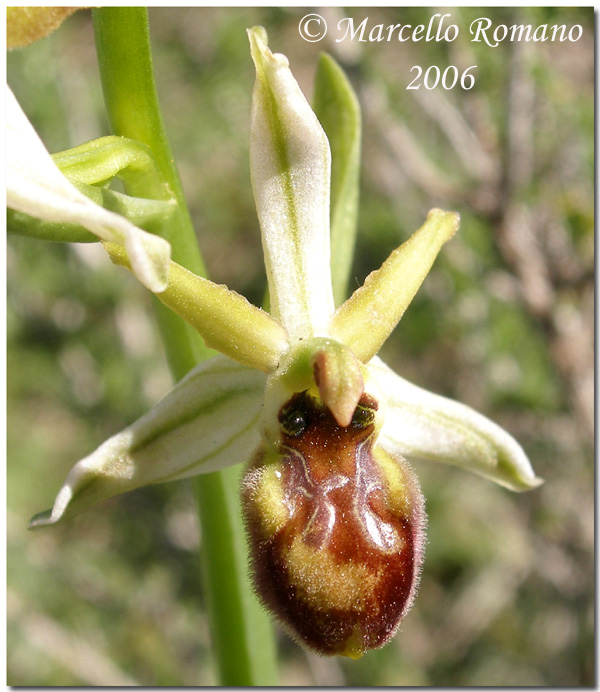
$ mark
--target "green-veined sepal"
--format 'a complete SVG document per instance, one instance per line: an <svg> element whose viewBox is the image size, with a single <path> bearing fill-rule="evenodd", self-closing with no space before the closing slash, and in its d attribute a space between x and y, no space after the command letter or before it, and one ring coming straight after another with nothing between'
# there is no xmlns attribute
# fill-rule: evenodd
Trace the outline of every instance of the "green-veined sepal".
<svg viewBox="0 0 600 692"><path fill-rule="evenodd" d="M280 54L274 54L268 49L266 32L261 26L248 30L256 74L252 105L250 147L250 165L253 188L262 235L272 312L288 331L291 339L326 334L333 307L330 267L329 227L330 177L331 158L328 141L319 122L290 71L287 58Z"/></svg>
<svg viewBox="0 0 600 692"><path fill-rule="evenodd" d="M247 461L260 442L258 423L264 392L266 376L260 372L238 364L222 356L216 356L198 366L182 380L148 413L133 424L105 442L97 450L74 466L57 496L53 509L33 518L29 528L47 526L75 515L110 497L144 486L210 472Z"/></svg>
<svg viewBox="0 0 600 692"><path fill-rule="evenodd" d="M398 376L378 358L374 358L368 365L370 375L386 394L387 404L386 416L381 433L381 443L384 448L400 453L410 461L427 460L451 464L479 474L503 486L515 491L525 491L539 486L543 481L536 476L524 451L512 436L497 424L465 405L422 389Z"/></svg>

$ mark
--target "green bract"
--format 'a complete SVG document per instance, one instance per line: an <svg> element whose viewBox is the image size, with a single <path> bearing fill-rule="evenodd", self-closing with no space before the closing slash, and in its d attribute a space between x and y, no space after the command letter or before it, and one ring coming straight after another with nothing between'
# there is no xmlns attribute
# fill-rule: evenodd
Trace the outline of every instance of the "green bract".
<svg viewBox="0 0 600 692"><path fill-rule="evenodd" d="M261 459L281 459L282 429L289 457L306 426L304 412L320 416L321 431L335 431L337 445L350 460L350 448L339 441L347 438L372 450L371 462L394 500L397 521L420 516L419 492L405 461L427 459L466 468L513 490L527 490L540 484L522 448L505 430L469 408L416 387L392 372L376 355L410 303L441 248L458 230L458 214L433 209L420 229L388 258L345 303L335 310L330 267L330 211L331 157L328 139L292 75L286 57L269 51L265 29L253 28L248 32L256 73L252 108L250 154L252 183L260 222L271 303L270 315L227 288L201 278L169 260L168 244L82 196L59 171L15 102L10 102L15 144L9 151L9 206L44 220L82 224L100 238L113 261L132 270L167 306L191 324L220 355L202 363L170 391L146 416L110 439L72 469L51 510L32 519L32 528L53 524L82 511L104 499L141 486L210 472L252 459L258 477ZM345 149L337 143L334 151L346 152L337 166L334 220L337 233L351 230L357 176L359 120L355 101L342 91L340 99L354 115L345 124L352 145ZM284 487L263 474L261 495L253 498L259 512L266 511L270 496L278 500ZM417 557L404 612L411 606L425 534L417 525L412 537ZM331 652L358 655L373 644L363 642L358 629ZM117 141L103 143L107 150L106 176L124 163ZM86 156L92 148L88 145L61 162L76 167L85 185ZM325 60L326 79L339 80L338 67ZM285 517L276 507L267 526L278 528ZM327 111L325 82L320 82L320 109ZM134 168L139 153L132 147Z"/></svg>

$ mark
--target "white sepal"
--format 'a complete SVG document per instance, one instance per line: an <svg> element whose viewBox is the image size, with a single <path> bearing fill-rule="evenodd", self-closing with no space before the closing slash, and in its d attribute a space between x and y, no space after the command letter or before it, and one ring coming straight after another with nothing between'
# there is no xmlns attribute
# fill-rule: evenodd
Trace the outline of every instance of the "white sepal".
<svg viewBox="0 0 600 692"><path fill-rule="evenodd" d="M465 405L422 389L401 378L376 357L368 365L369 372L386 396L387 410L381 434L381 444L386 449L400 453L409 460L430 460L454 465L479 474L514 491L522 491L534 488L544 482L535 473L523 449L511 435L492 421Z"/></svg>
<svg viewBox="0 0 600 692"><path fill-rule="evenodd" d="M331 156L327 137L291 72L285 55L273 54L268 48L266 32L260 26L249 30L252 55L256 68L256 80L253 95L251 120L250 163L252 183L261 229L273 316L281 322L292 338L327 334L328 323L334 308L331 284L329 222Z"/></svg>
<svg viewBox="0 0 600 692"><path fill-rule="evenodd" d="M236 363L220 354L199 365L182 380L148 413L133 424L105 442L93 453L76 464L70 472L55 501L53 509L31 519L30 528L45 526L73 516L110 497L143 486L215 471L247 460L260 442L258 423L263 400L266 377L263 373Z"/></svg>
<svg viewBox="0 0 600 692"><path fill-rule="evenodd" d="M81 225L101 239L125 246L135 275L146 287L155 292L162 292L167 287L170 252L170 244L161 237L143 231L122 216L97 205L76 189L60 171L18 103L11 89L7 87L7 207L53 223L72 223Z"/></svg>

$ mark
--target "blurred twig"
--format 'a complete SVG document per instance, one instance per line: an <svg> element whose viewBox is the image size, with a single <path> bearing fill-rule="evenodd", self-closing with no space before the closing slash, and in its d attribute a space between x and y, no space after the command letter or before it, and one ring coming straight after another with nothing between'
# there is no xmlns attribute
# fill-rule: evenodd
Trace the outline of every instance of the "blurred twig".
<svg viewBox="0 0 600 692"><path fill-rule="evenodd" d="M20 613L19 624L26 640L41 652L64 668L84 685L116 687L139 686L138 682L118 668L108 655L101 651L97 642L91 644L75 634L69 631L50 618L39 612ZM13 604L20 600L15 591L9 590L8 597Z"/></svg>
<svg viewBox="0 0 600 692"><path fill-rule="evenodd" d="M535 114L536 87L531 74L531 61L528 57L528 44L516 43L512 57L509 87L507 160L505 166L505 196L503 205L498 210L497 232L498 244L505 260L520 280L520 297L526 309L541 324L548 334L550 354L565 384L580 426L592 438L594 427L593 402L593 336L592 332L593 316L591 301L591 281L581 286L554 286L551 278L560 274L560 267L555 267L556 256L546 250L544 226L547 220L536 208L522 202L536 175L534 146L536 121ZM563 245L570 244L564 226L562 236ZM560 233L558 225L553 226L554 233ZM582 266L579 274L586 276Z"/></svg>

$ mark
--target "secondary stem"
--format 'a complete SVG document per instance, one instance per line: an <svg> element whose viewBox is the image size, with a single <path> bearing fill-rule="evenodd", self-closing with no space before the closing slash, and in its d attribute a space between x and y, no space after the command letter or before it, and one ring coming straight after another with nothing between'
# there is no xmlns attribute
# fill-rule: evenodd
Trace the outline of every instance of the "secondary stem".
<svg viewBox="0 0 600 692"><path fill-rule="evenodd" d="M275 654L271 627L251 591L247 569L247 558L238 498L238 470L234 468L228 471L197 477L196 488L202 532L202 556L204 585L208 596L210 619L221 684L227 686L264 686L277 684ZM178 206L178 212L165 226L163 235L171 242L173 259L198 275L205 275L205 271L162 120L154 81L147 14L146 8L97 8L93 14L99 64L107 111L113 133L140 141L149 146L157 162L161 174ZM199 335L171 311L155 300L158 323L173 376L178 379L210 354ZM144 196L142 190L127 189L127 193Z"/></svg>

